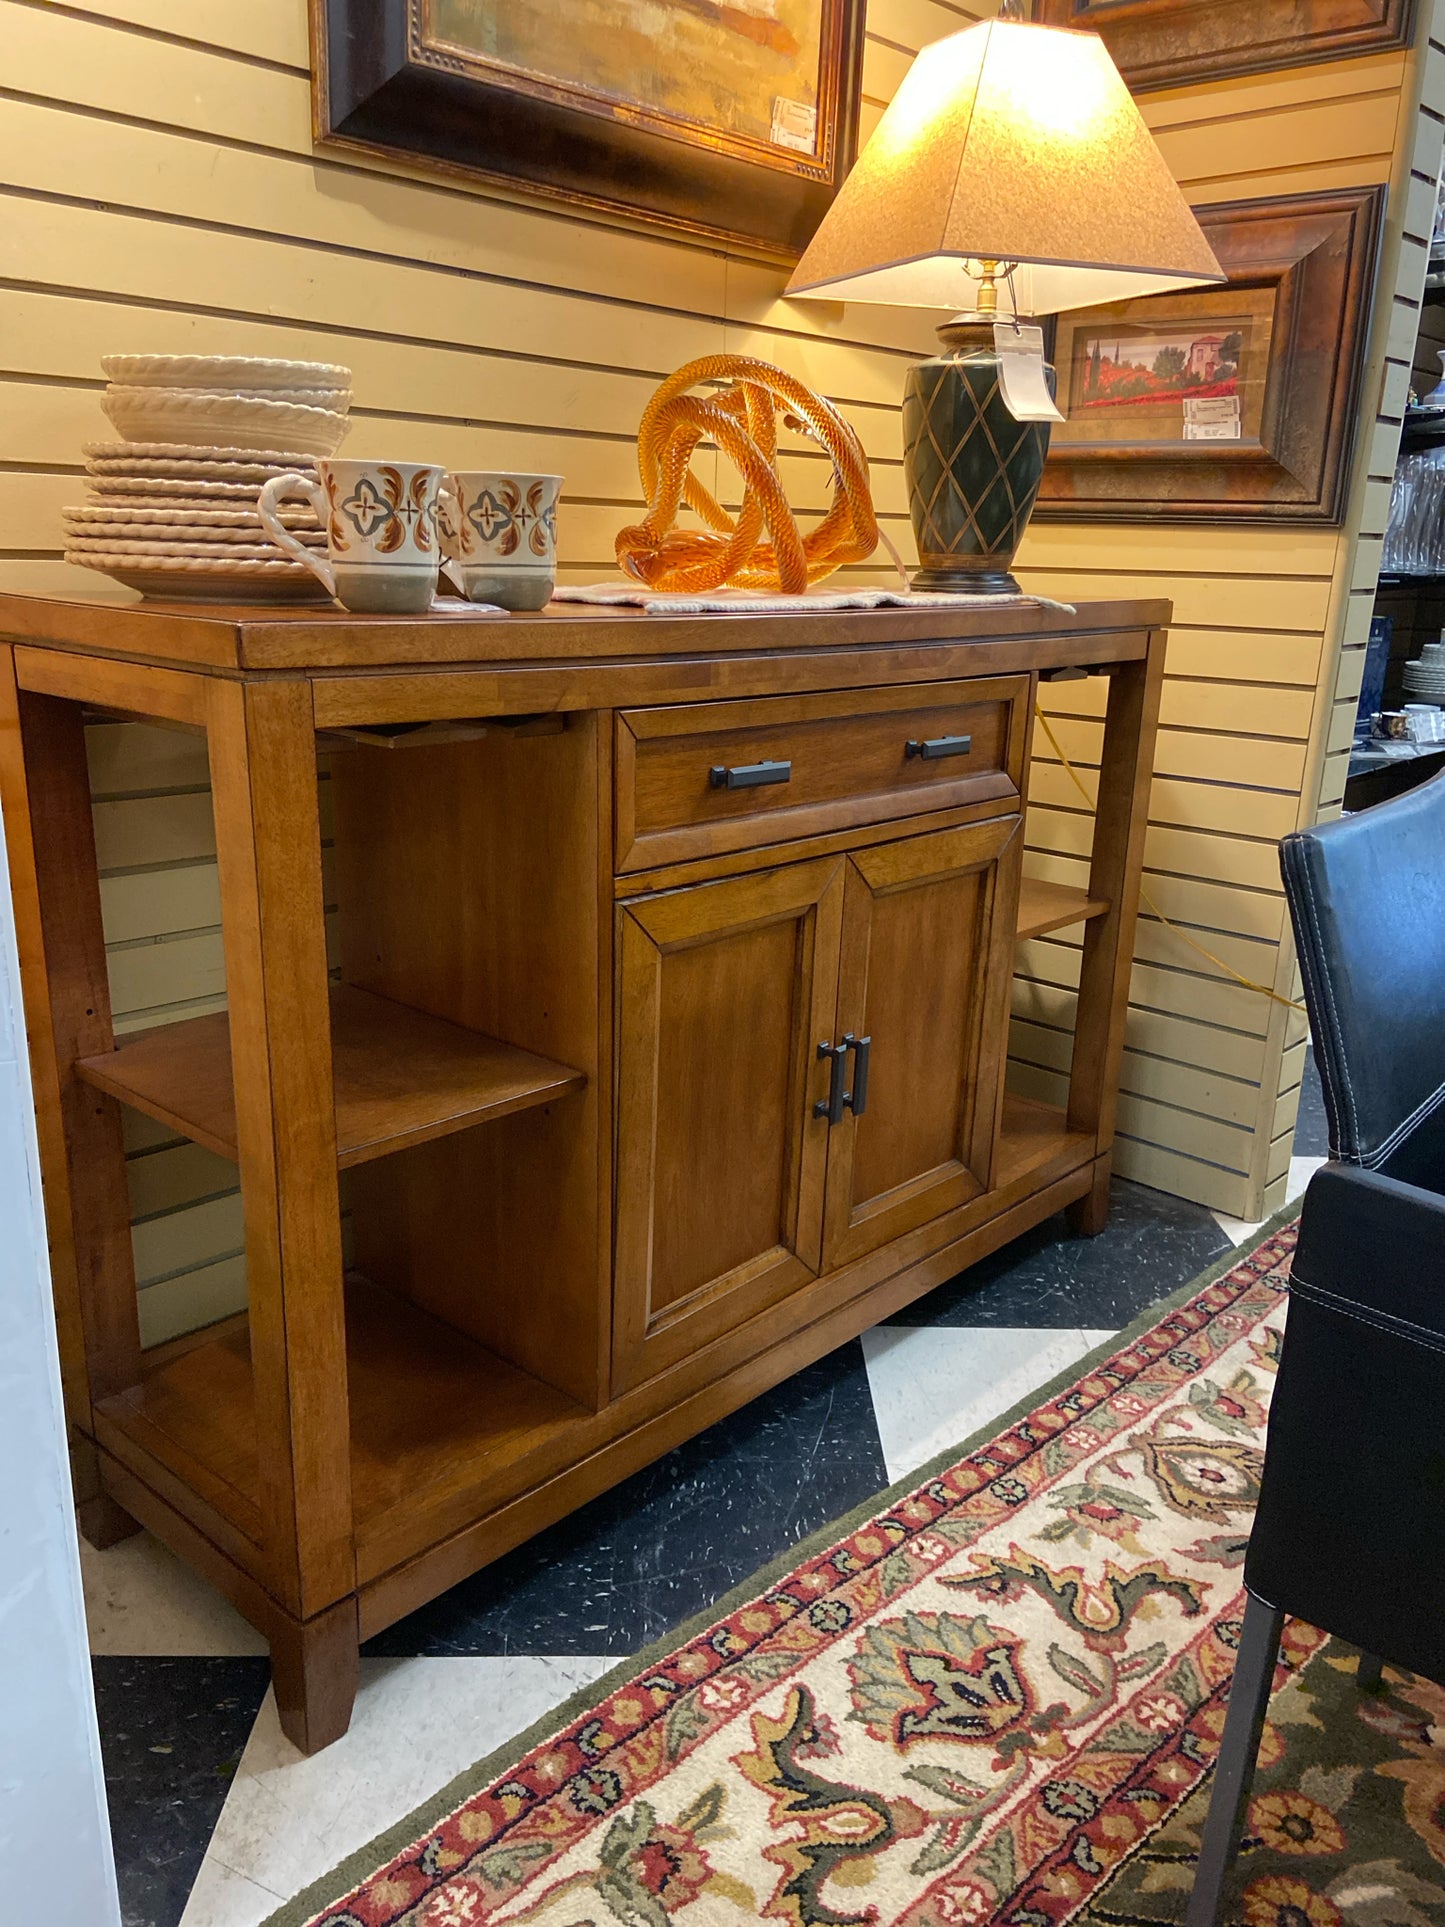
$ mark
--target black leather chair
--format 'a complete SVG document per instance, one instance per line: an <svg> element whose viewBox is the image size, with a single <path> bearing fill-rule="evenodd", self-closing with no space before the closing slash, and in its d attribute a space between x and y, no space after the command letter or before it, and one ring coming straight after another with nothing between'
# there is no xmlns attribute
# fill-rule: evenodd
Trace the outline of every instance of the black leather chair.
<svg viewBox="0 0 1445 1927"><path fill-rule="evenodd" d="M1445 1082L1445 777L1364 814L1285 838L1280 853L1329 1121L1331 1160L1307 1187L1293 1268L1286 1336L1270 1416L1262 1489L1244 1569L1248 1605L1187 1927L1216 1927L1241 1834L1285 1614L1295 1616L1362 1648L1361 1683L1375 1684L1384 1660L1445 1684Z"/></svg>

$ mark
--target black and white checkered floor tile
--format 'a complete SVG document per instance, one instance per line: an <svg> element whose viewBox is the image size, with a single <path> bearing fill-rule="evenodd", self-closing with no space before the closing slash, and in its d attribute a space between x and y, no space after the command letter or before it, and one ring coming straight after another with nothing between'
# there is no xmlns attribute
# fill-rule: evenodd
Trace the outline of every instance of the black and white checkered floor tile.
<svg viewBox="0 0 1445 1927"><path fill-rule="evenodd" d="M344 1740L305 1760L279 1734L262 1641L219 1596L146 1535L83 1557L102 1738L125 1927L253 1927L288 1898L579 1687L716 1599L777 1554L987 1424L1245 1237L1254 1228L1129 1183L1117 1183L1108 1228L1095 1240L1073 1240L1057 1218L754 1402L366 1645L354 1721ZM1290 1189L1301 1190L1326 1149L1318 1088L1308 1080Z"/></svg>

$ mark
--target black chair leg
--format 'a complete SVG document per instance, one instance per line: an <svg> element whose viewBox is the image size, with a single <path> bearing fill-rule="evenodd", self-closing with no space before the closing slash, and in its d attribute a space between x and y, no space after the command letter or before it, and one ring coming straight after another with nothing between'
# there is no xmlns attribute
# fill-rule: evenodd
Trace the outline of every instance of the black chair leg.
<svg viewBox="0 0 1445 1927"><path fill-rule="evenodd" d="M1384 1661L1379 1657L1362 1651L1358 1661L1357 1684L1361 1691L1376 1692L1383 1686L1383 1675Z"/></svg>
<svg viewBox="0 0 1445 1927"><path fill-rule="evenodd" d="M1284 1614L1249 1593L1209 1810L1203 1832L1197 1872L1184 1927L1220 1927L1226 1885L1242 1834L1257 1754L1279 1648Z"/></svg>

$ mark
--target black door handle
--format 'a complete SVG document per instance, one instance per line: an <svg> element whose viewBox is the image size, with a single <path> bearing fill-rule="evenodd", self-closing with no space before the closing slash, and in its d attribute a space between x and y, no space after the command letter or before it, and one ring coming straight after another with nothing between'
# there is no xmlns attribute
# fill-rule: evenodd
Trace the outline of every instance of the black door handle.
<svg viewBox="0 0 1445 1927"><path fill-rule="evenodd" d="M710 786L715 789L726 788L731 790L786 783L791 778L791 760L776 760L736 766L712 766L709 771Z"/></svg>
<svg viewBox="0 0 1445 1927"><path fill-rule="evenodd" d="M830 1064L829 1096L814 1103L813 1116L826 1119L831 1127L841 1122L847 1095L844 1088L844 1068L849 1046L847 1042L835 1044L825 1040L818 1043L817 1055L820 1060L828 1060Z"/></svg>
<svg viewBox="0 0 1445 1927"><path fill-rule="evenodd" d="M844 1048L854 1051L854 1070L851 1090L845 1091L843 1101L852 1110L855 1117L861 1117L866 1109L871 1045L871 1036L857 1037L848 1032L843 1039Z"/></svg>
<svg viewBox="0 0 1445 1927"><path fill-rule="evenodd" d="M971 749L971 735L964 734L927 739L910 739L905 744L905 759L920 758L924 760L933 760L951 756L968 754Z"/></svg>

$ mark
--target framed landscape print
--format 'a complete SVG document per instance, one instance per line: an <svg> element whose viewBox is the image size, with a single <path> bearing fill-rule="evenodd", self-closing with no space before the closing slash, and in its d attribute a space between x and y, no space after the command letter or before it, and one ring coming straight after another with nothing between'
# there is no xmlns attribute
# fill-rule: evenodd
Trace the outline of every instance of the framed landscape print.
<svg viewBox="0 0 1445 1927"><path fill-rule="evenodd" d="M1195 213L1228 278L1228 285L1147 297L1058 315L1052 345L1062 422L1054 426L1036 513L1079 519L1338 522L1342 512L1384 191L1382 187L1197 207Z"/></svg>
<svg viewBox="0 0 1445 1927"><path fill-rule="evenodd" d="M1034 18L1052 26L1098 31L1131 89L1135 92L1394 49L1411 44L1416 0L1036 0Z"/></svg>
<svg viewBox="0 0 1445 1927"><path fill-rule="evenodd" d="M560 198L787 255L800 253L834 196L855 155L865 0L312 0L317 138L389 151Z"/></svg>

